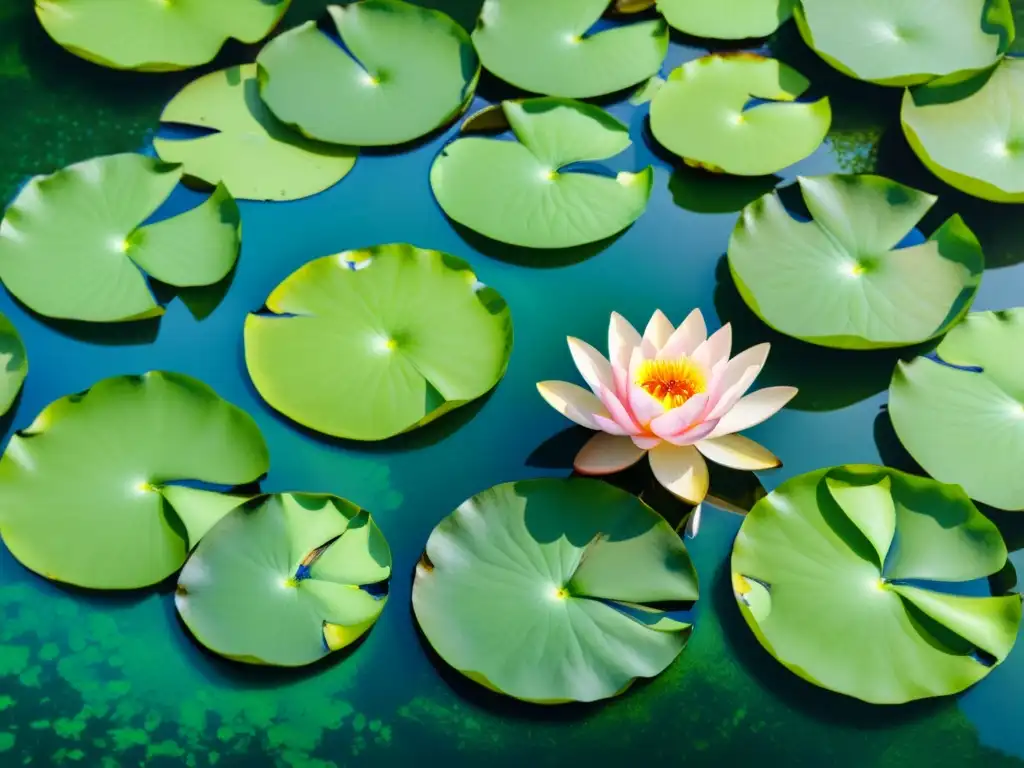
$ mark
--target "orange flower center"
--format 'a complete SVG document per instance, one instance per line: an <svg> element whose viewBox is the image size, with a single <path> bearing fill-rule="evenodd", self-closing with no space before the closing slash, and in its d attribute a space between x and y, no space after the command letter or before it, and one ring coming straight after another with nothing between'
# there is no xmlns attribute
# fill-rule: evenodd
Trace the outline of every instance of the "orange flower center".
<svg viewBox="0 0 1024 768"><path fill-rule="evenodd" d="M666 410L681 406L695 395L706 391L706 380L700 368L686 357L673 360L648 360L643 362L638 369L635 383L663 405Z"/></svg>

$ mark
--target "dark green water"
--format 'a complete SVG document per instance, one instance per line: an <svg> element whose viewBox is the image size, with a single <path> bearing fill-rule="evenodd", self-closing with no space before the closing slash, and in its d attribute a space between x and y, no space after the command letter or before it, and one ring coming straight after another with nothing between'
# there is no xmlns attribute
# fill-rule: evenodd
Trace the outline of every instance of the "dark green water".
<svg viewBox="0 0 1024 768"><path fill-rule="evenodd" d="M750 433L782 457L785 467L760 478L767 489L796 474L839 462L883 462L908 467L883 411L895 354L829 353L771 334L745 310L722 271L722 258L739 206L765 191L765 186L674 171L643 140L645 109L614 102L609 109L632 125L635 147L620 160L623 167L656 166L655 194L642 220L604 250L588 259L565 257L542 263L466 240L446 221L431 197L427 176L433 157L453 130L401 155L364 155L341 185L309 200L274 205L243 203L244 249L236 274L219 305L210 291L190 298L193 311L176 299L162 321L97 330L46 324L1 294L0 308L22 332L31 363L27 387L3 434L27 425L44 404L108 376L157 368L182 371L205 380L257 419L271 448L272 469L263 489L330 491L372 509L392 546L396 566L390 603L370 636L349 655L296 675L222 662L199 649L177 622L169 587L127 596L92 595L63 589L28 573L0 550L0 765L328 766L405 764L514 765L610 764L637 759L695 765L894 766L1024 766L1024 734L1015 711L1024 680L1024 645L984 682L959 698L894 708L871 707L816 689L792 676L761 650L735 609L725 563L740 517L709 508L701 535L691 546L702 580L698 625L688 649L663 675L602 706L548 708L521 706L476 688L434 661L419 639L409 608L412 568L433 525L466 497L499 482L541 475L565 476L582 436L538 397L533 384L540 379L576 379L563 337L571 333L603 346L609 312L617 309L639 325L659 306L677 322L693 307L736 326L739 345L771 339L774 349L760 383L793 383L803 388L794 406ZM397 240L448 251L472 262L481 280L502 292L513 312L516 340L509 373L491 397L405 437L370 447L325 440L296 430L263 405L244 374L241 323L280 280L309 259L346 249ZM37 26L27 0L0 0L0 197L8 201L24 179L94 155L146 148L162 106L194 74L142 75L109 72L80 62L53 46ZM876 171L943 195L925 230L960 211L982 240L990 264L975 306L986 310L1024 304L1024 209L975 202L938 184L912 158L897 127L899 92L858 85L829 73L787 28L771 43L774 54L796 65L833 99L836 126L825 148L782 175ZM665 71L707 51L675 41ZM296 1L285 25L313 16L325 3ZM218 60L218 66L251 58L252 51L234 46ZM453 9L472 19L470 2Z"/></svg>

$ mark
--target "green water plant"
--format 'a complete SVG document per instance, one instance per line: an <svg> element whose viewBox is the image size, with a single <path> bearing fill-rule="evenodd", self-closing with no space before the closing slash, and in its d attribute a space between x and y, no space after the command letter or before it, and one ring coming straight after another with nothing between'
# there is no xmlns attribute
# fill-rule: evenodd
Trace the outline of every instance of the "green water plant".
<svg viewBox="0 0 1024 768"><path fill-rule="evenodd" d="M919 84L938 77L958 75L992 66L1007 52L1016 34L1011 0L940 0L923 4L914 0L862 0L856 3L835 2L831 0L802 0L795 6L794 15L804 41L832 66L848 76L888 86L903 86Z"/></svg>
<svg viewBox="0 0 1024 768"><path fill-rule="evenodd" d="M953 593L957 583L982 579L1002 569L1008 552L998 529L974 507L962 489L878 466L850 465L818 470L787 481L755 505L744 521L734 545L731 564L736 599L742 615L766 651L794 673L816 685L873 703L890 704L958 693L988 675L1012 650L1021 620L1021 596L971 596Z"/></svg>
<svg viewBox="0 0 1024 768"><path fill-rule="evenodd" d="M181 166L130 153L95 158L69 166L53 174L31 178L6 211L0 226L0 279L15 297L37 313L55 318L99 322L138 320L163 315L145 275L172 286L183 287L210 285L226 277L234 265L240 249L241 225L238 206L224 185L220 183L203 203L185 213L153 223L146 223L173 191L184 173Z"/></svg>
<svg viewBox="0 0 1024 768"><path fill-rule="evenodd" d="M412 598L414 614L429 643L444 661L480 685L522 700L548 704L605 699L621 693L636 679L652 677L663 671L684 649L692 629L688 619L665 610L667 604L692 602L698 598L698 577L682 540L658 514L627 492L592 479L533 479L499 485L469 499L433 529L416 572Z"/></svg>
<svg viewBox="0 0 1024 768"><path fill-rule="evenodd" d="M216 653L243 662L293 667L310 664L355 642L374 625L387 601L386 594L377 596L364 587L383 585L391 576L391 554L386 540L369 513L344 499L326 494L282 493L243 500L216 524L195 549L179 575L175 598L178 613L198 641Z"/></svg>
<svg viewBox="0 0 1024 768"><path fill-rule="evenodd" d="M479 76L479 63L468 33L446 14L398 0L362 0L343 6L327 6L327 21L344 45L339 45L312 20L278 36L264 47L257 59L261 97L273 115L310 139L352 146L383 146L403 144L419 138L454 119L471 101Z"/></svg>
<svg viewBox="0 0 1024 768"><path fill-rule="evenodd" d="M798 178L799 187L812 221L799 220L787 210L777 192L768 194L744 208L728 248L728 266L744 302L767 324L782 333L818 345L847 349L869 349L911 345L943 334L968 311L982 276L984 261L980 243L958 215L952 216L923 243L898 247L936 202L937 197L876 175L831 175Z"/></svg>
<svg viewBox="0 0 1024 768"><path fill-rule="evenodd" d="M64 397L48 405L29 426L12 436L0 462L0 532L10 552L27 568L50 579L93 589L132 589L156 584L180 569L189 551L209 528L239 502L216 492L180 484L185 481L230 486L253 482L268 470L268 450L253 419L201 382L182 374L154 371L138 376L123 376L102 380L84 392Z"/></svg>
<svg viewBox="0 0 1024 768"><path fill-rule="evenodd" d="M995 67L969 77L953 76L936 80L905 92L901 112L901 121L907 140L920 160L940 179L955 188L977 197L1001 203L1024 203L1024 111L1016 107L1024 90L1024 58L1006 57Z"/></svg>
<svg viewBox="0 0 1024 768"><path fill-rule="evenodd" d="M207 132L185 138L155 138L153 147L164 161L181 164L187 181L211 186L223 182L236 199L281 201L301 198L318 193L341 180L355 165L358 149L309 140L278 121L260 100L256 65L248 64L211 72L186 85L167 105L160 117L162 123L201 129Z"/></svg>
<svg viewBox="0 0 1024 768"><path fill-rule="evenodd" d="M792 68L777 60L746 52L710 55L690 61L674 70L652 99L650 110L650 128L657 142L689 164L712 171L744 176L770 175L805 158L820 146L830 128L832 112L828 96L815 101L795 103L809 88L809 81ZM753 103L752 99L768 103Z"/></svg>
<svg viewBox="0 0 1024 768"><path fill-rule="evenodd" d="M792 16L794 6L798 0L658 0L657 7L671 26L680 31L697 37L734 40L738 39L764 37L770 35Z"/></svg>
<svg viewBox="0 0 1024 768"><path fill-rule="evenodd" d="M521 89L532 93L571 98L590 98L629 88L657 74L667 53L669 41L668 28L664 20L658 19L626 23L599 31L590 30L609 6L608 0L485 0L472 39L483 65L489 72Z"/></svg>
<svg viewBox="0 0 1024 768"><path fill-rule="evenodd" d="M937 480L962 486L972 498L1003 510L1024 510L1024 481L1018 463L1024 452L1024 361L1018 353L1024 343L1024 308L1001 311L971 313L947 334L934 352L907 362L899 361L889 389L889 411L897 436L916 461Z"/></svg>
<svg viewBox="0 0 1024 768"><path fill-rule="evenodd" d="M598 107L568 99L538 98L502 102L499 112L487 107L487 126L509 125L517 140L465 135L444 147L431 168L430 181L435 198L449 218L496 241L534 248L567 248L606 239L628 227L644 212L652 190L654 170L649 166L638 173L622 172L616 174L591 167L572 167L576 163L592 164L618 155L631 145L628 128ZM470 130L483 119L475 115L466 121Z"/></svg>
<svg viewBox="0 0 1024 768"><path fill-rule="evenodd" d="M230 37L245 43L255 43L267 36L287 11L291 0L149 0L142 2L110 2L106 0L35 0L36 13L44 29L57 43L75 55L105 67L158 72L185 69L210 62Z"/></svg>
<svg viewBox="0 0 1024 768"><path fill-rule="evenodd" d="M415 428L489 392L505 373L512 346L512 323L508 307L497 291L480 283L467 263L448 254L404 244L390 244L328 256L309 262L284 280L267 299L265 312L249 314L245 324L245 355L248 371L259 393L271 406L298 423L327 435L358 440L381 440Z"/></svg>
<svg viewBox="0 0 1024 768"><path fill-rule="evenodd" d="M28 372L28 360L24 345L16 328L4 314L0 313L0 416L7 413L10 409L21 390Z"/></svg>

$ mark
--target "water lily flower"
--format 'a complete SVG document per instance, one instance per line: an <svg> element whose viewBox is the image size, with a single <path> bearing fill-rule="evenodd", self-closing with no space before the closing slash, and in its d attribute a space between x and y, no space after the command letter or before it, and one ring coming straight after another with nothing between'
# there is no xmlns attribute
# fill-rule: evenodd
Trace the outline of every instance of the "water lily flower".
<svg viewBox="0 0 1024 768"><path fill-rule="evenodd" d="M582 475L602 475L621 471L648 455L654 475L671 493L691 504L699 504L707 494L709 482L707 460L740 470L764 470L782 465L777 457L759 444L736 433L760 423L781 410L798 392L791 386L768 387L746 394L765 362L771 345L759 344L731 357L731 328L728 323L709 337L702 313L694 309L677 329L659 309L651 318L642 337L622 315L612 313L609 331L609 361L588 343L571 337L567 340L574 361L590 390L561 380L539 382L538 391L551 406L576 423L599 432L586 443L575 458L574 467Z"/></svg>

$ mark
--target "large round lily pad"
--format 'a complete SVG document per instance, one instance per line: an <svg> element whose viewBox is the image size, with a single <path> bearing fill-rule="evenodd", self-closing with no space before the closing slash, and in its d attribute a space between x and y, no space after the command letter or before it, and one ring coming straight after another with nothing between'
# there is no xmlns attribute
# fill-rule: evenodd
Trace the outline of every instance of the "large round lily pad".
<svg viewBox="0 0 1024 768"><path fill-rule="evenodd" d="M503 80L529 92L569 98L587 98L623 90L657 74L668 50L668 28L663 20L633 22L591 33L590 29L608 7L608 0L485 0L472 38L484 67Z"/></svg>
<svg viewBox="0 0 1024 768"><path fill-rule="evenodd" d="M974 196L1002 203L1024 203L1024 110L1017 108L1024 90L1024 58L1005 58L994 68L965 79L956 77L944 78L905 92L900 119L908 141L921 161L938 177L950 185Z"/></svg>
<svg viewBox="0 0 1024 768"><path fill-rule="evenodd" d="M791 17L796 0L658 0L657 7L671 26L687 34L699 37L732 40L748 38L765 37L772 34L783 23Z"/></svg>
<svg viewBox="0 0 1024 768"><path fill-rule="evenodd" d="M479 76L479 63L468 33L447 15L397 0L361 0L346 6L328 6L329 17L344 45L339 45L310 21L273 39L259 54L261 97L276 117L312 139L356 146L397 145L423 136L453 119L470 102Z"/></svg>
<svg viewBox="0 0 1024 768"><path fill-rule="evenodd" d="M260 99L256 65L243 65L207 74L187 85L168 105L161 116L161 122L209 130L214 132L182 139L154 139L154 147L162 160L183 164L185 176L212 185L221 182L239 199L283 201L297 199L318 193L341 180L354 167L357 149L308 140L285 126L272 115Z"/></svg>
<svg viewBox="0 0 1024 768"><path fill-rule="evenodd" d="M650 108L650 124L653 135L660 144L692 165L737 175L754 176L772 174L809 156L821 145L831 125L831 107L827 96L813 102L792 103L809 88L809 82L791 67L776 60L749 53L713 54L690 61L673 71L653 99ZM752 98L773 102L749 106Z"/></svg>
<svg viewBox="0 0 1024 768"><path fill-rule="evenodd" d="M33 177L7 209L0 227L0 278L11 293L35 312L55 318L102 322L137 320L161 315L164 311L154 298L143 271L160 282L181 287L213 284L227 276L236 261L240 245L240 218L237 204L223 185L218 185L209 198L193 210L156 223L143 225L172 192L182 176L182 167L137 154L118 154L80 162L48 176Z"/></svg>
<svg viewBox="0 0 1024 768"><path fill-rule="evenodd" d="M794 15L804 40L829 64L849 76L883 85L902 86L922 83L934 78L990 67L1007 51L1015 35L1013 15L1009 0L936 0L929 2L914 0L862 0L852 3L829 0L803 0L794 7Z"/></svg>
<svg viewBox="0 0 1024 768"><path fill-rule="evenodd" d="M283 281L267 299L266 312L250 314L245 323L245 354L248 371L258 391L272 407L304 426L334 436L359 440L381 440L420 426L490 391L505 373L512 345L512 325L508 307L497 292L479 283L468 264L450 255L403 244L392 244L320 258L306 264Z"/></svg>
<svg viewBox="0 0 1024 768"><path fill-rule="evenodd" d="M788 212L777 193L769 193L745 208L731 238L727 257L731 272L744 301L766 323L782 333L822 346L852 349L867 349L911 345L942 334L968 311L982 276L984 258L978 241L959 216L953 215L923 243L898 248L938 198L882 177L867 175L832 175L797 179L812 221L800 221Z"/></svg>
<svg viewBox="0 0 1024 768"><path fill-rule="evenodd" d="M427 639L443 660L471 679L501 693L536 703L601 700L623 692L635 679L656 676L684 649L692 625L662 610L665 603L695 601L698 595L697 575L681 539L659 515L636 498L615 487L591 479L532 479L496 486L466 501L433 530L415 576L412 598L414 613Z"/></svg>
<svg viewBox="0 0 1024 768"><path fill-rule="evenodd" d="M24 566L48 578L94 589L130 589L158 583L182 567L189 548L236 502L225 505L223 495L174 484L185 480L229 486L255 481L268 470L268 450L253 419L223 399L202 382L177 373L150 372L140 376L124 376L102 380L84 393L67 396L47 406L29 427L13 435L0 462L0 530L7 547Z"/></svg>
<svg viewBox="0 0 1024 768"><path fill-rule="evenodd" d="M890 388L889 411L897 436L916 461L938 481L960 484L972 498L1000 509L1024 510L1024 476L1021 471L1021 460L1024 455L1024 360L1019 352L1024 346L1024 308L997 312L971 313L947 334L935 352L908 362L899 361Z"/></svg>
<svg viewBox="0 0 1024 768"><path fill-rule="evenodd" d="M1002 569L1008 552L997 528L977 510L960 488L880 467L860 465L823 469L787 481L753 507L736 538L732 558L733 582L741 612L765 649L794 673L817 685L873 703L890 704L960 692L986 676L1012 650L1021 618L1020 595L973 597L953 594L955 583L984 578Z"/></svg>
<svg viewBox="0 0 1024 768"><path fill-rule="evenodd" d="M216 653L243 662L294 667L309 664L358 640L376 621L388 599L361 588L386 581L391 575L391 554L385 538L369 514L344 499L324 494L288 493L258 497L231 511L205 536L180 572L175 600L178 612L198 641Z"/></svg>
<svg viewBox="0 0 1024 768"><path fill-rule="evenodd" d="M13 404L22 387L28 372L28 362L25 347L15 327L6 316L0 313L0 416L7 413Z"/></svg>
<svg viewBox="0 0 1024 768"><path fill-rule="evenodd" d="M291 0L135 0L118 2L111 0L35 0L36 13L47 33L60 45L75 55L106 67L150 71L169 71L198 66L213 59L228 38L233 38L245 43L256 43L270 33L288 9Z"/></svg>
<svg viewBox="0 0 1024 768"><path fill-rule="evenodd" d="M592 168L564 168L575 162L607 160L631 146L627 127L597 107L565 99L539 98L519 102L506 101L500 106L518 141L472 136L457 139L442 150L431 168L430 181L436 199L449 218L494 240L534 248L565 248L602 240L628 227L644 212L652 190L653 170L650 166L638 173L603 174Z"/></svg>

